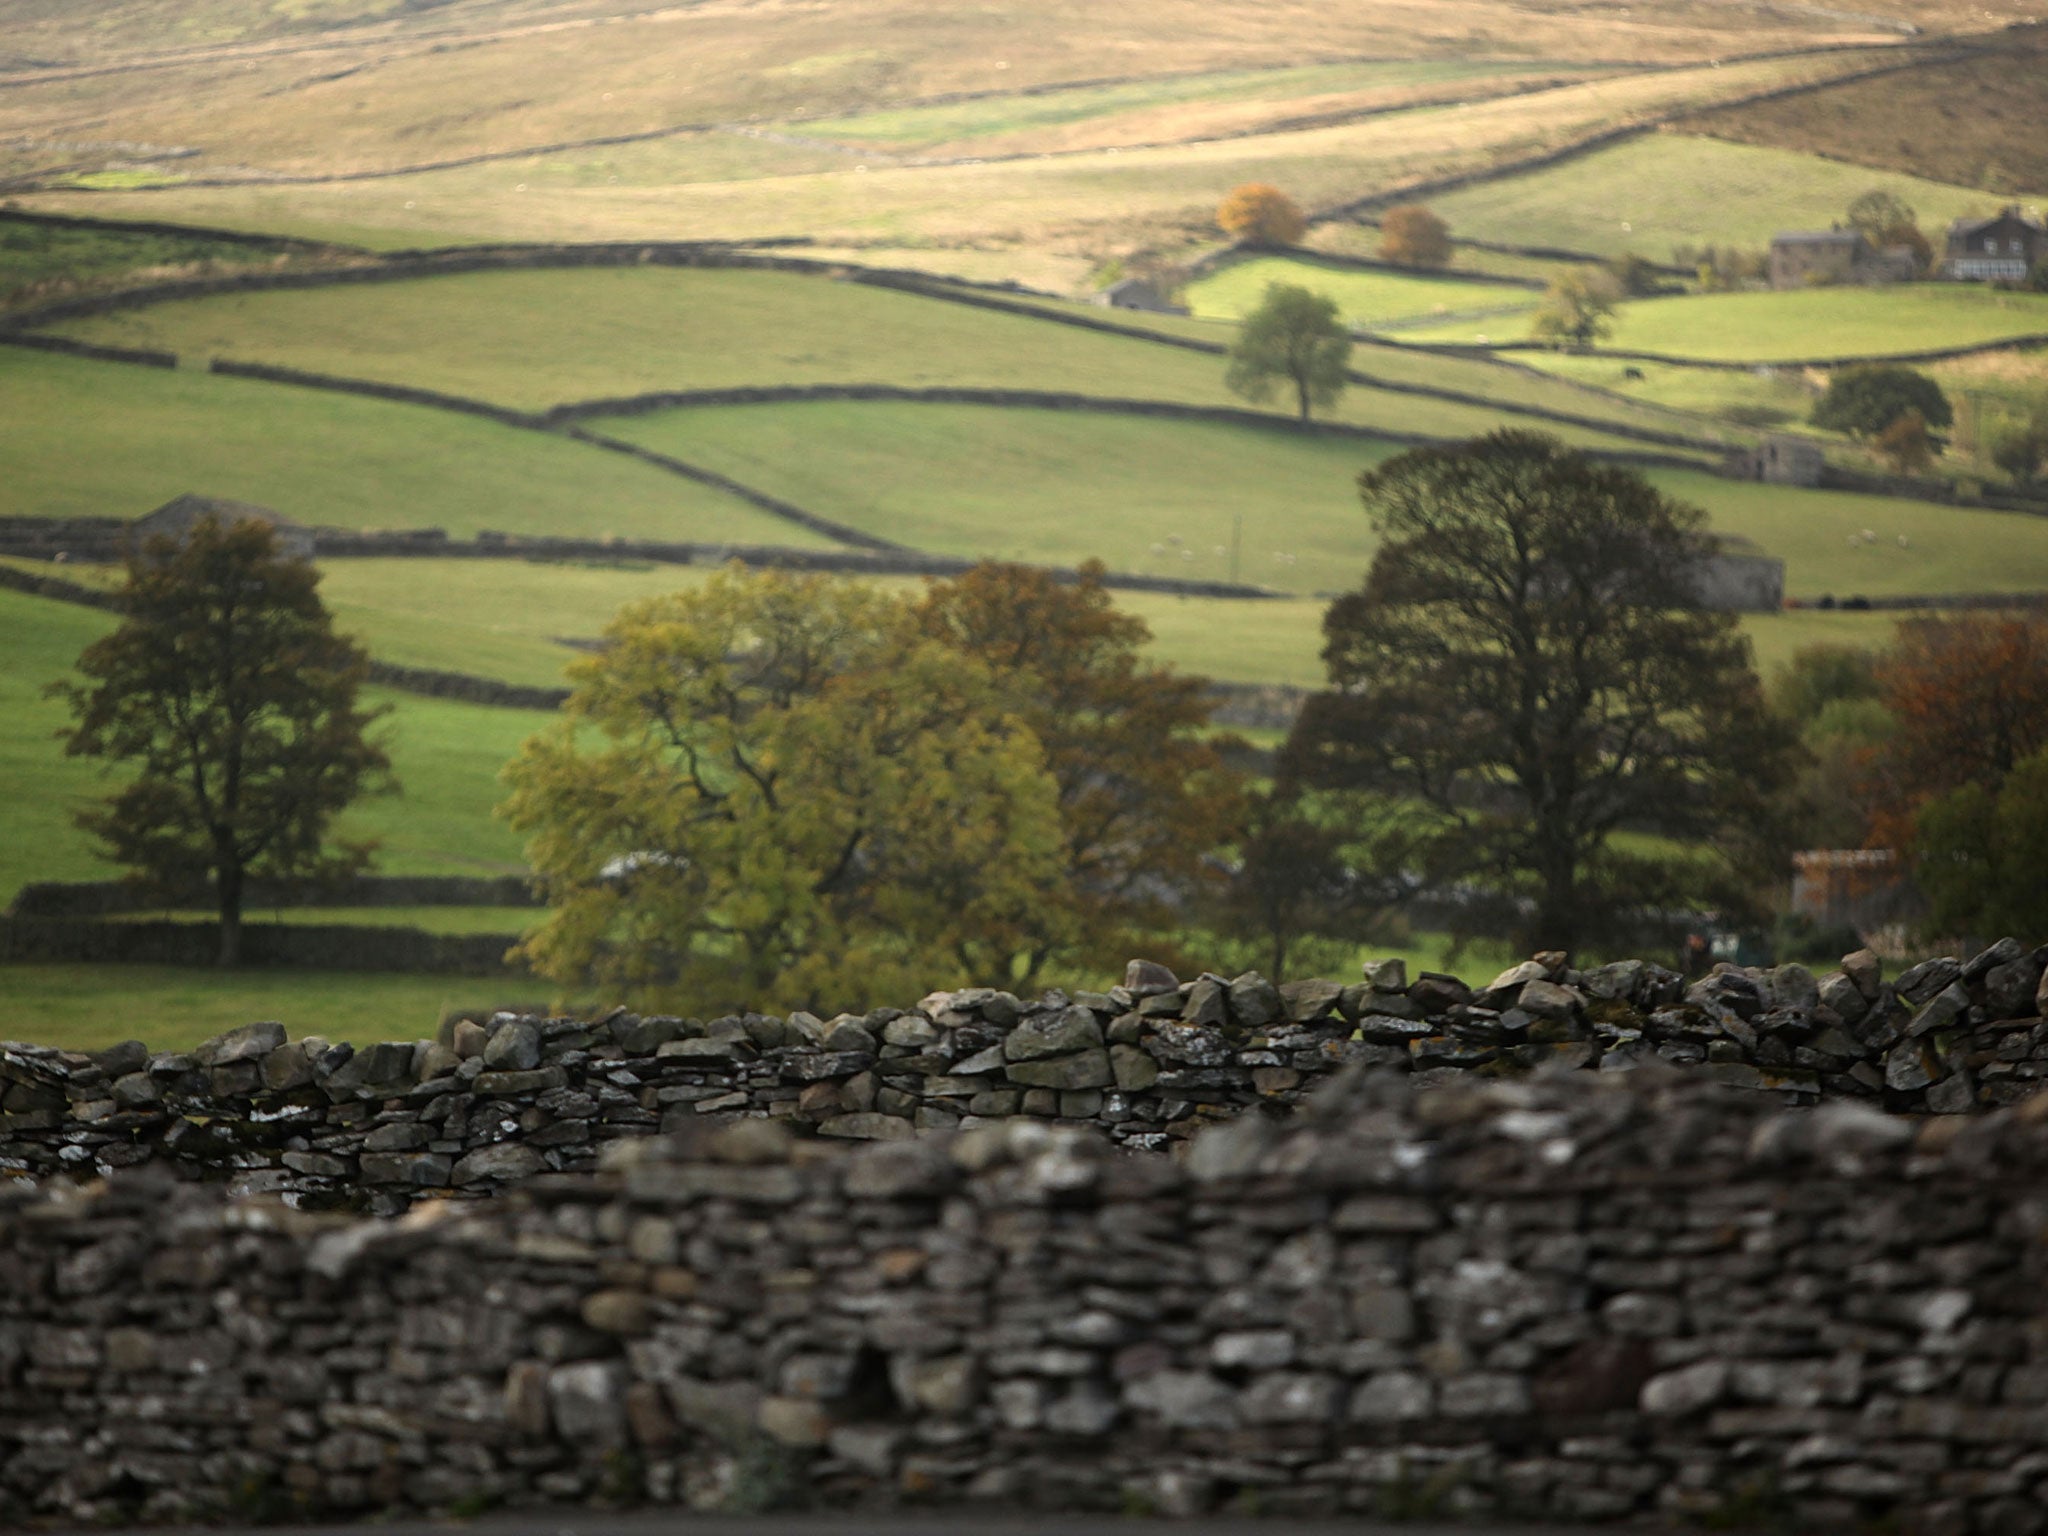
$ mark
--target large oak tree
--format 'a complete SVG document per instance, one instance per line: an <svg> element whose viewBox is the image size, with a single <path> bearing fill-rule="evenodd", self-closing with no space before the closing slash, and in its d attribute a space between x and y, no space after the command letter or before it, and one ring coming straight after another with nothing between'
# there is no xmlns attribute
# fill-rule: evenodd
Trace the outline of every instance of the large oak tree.
<svg viewBox="0 0 2048 1536"><path fill-rule="evenodd" d="M355 872L369 861L368 843L336 843L330 836L332 819L360 794L390 785L388 757L366 731L377 715L357 703L369 660L359 646L334 631L311 564L281 553L272 528L255 519L226 523L203 516L182 541L154 537L133 554L119 599L122 624L83 652L77 665L86 682L53 686L69 703L76 722L65 732L67 753L139 765L134 781L76 818L115 860L174 898L210 879L218 903L220 964L233 966L240 959L244 890L251 876L324 880Z"/></svg>
<svg viewBox="0 0 2048 1536"><path fill-rule="evenodd" d="M1382 542L1362 588L1335 601L1324 620L1330 690L1310 699L1283 753L1281 778L1357 797L1380 817L1395 809L1414 831L1405 877L1454 893L1473 928L1504 920L1523 941L1562 948L1640 938L1691 905L1734 906L1769 862L1768 809L1797 757L1790 729L1764 706L1748 646L1730 615L1702 610L1695 594L1698 567L1714 550L1701 511L1668 500L1634 471L1598 463L1542 435L1505 431L1462 445L1412 450L1361 476L1363 501Z"/></svg>
<svg viewBox="0 0 2048 1536"><path fill-rule="evenodd" d="M522 951L537 971L563 982L692 1009L863 1006L912 988L980 979L980 956L1064 939L1066 864L1055 787L1038 742L981 663L925 633L909 605L852 582L733 570L698 588L627 605L605 631L603 651L571 667L572 692L560 724L530 739L504 773L511 792L501 811L523 833L552 912Z"/></svg>
<svg viewBox="0 0 2048 1536"><path fill-rule="evenodd" d="M1240 781L1207 734L1214 705L1206 679L1150 664L1143 653L1151 634L1143 621L1116 608L1093 561L1071 581L1039 568L985 562L956 578L931 583L918 613L925 632L986 667L1003 702L1038 738L1055 785L1064 854L1063 913L1049 890L1042 913L1047 926L1013 957L981 945L988 970L1028 981L1055 959L1118 964L1141 945L1163 954L1164 936L1186 927L1189 913L1216 877L1211 852L1234 836L1243 807Z"/></svg>

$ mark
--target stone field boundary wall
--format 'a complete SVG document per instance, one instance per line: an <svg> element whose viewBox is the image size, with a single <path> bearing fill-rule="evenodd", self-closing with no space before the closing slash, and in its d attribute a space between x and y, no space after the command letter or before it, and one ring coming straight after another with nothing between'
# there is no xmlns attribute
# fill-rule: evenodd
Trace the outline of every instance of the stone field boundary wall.
<svg viewBox="0 0 2048 1536"><path fill-rule="evenodd" d="M1846 1102L1793 1111L1670 1068L1418 1089L1415 1079L1354 1069L1288 1127L1251 1116L1198 1137L1185 1161L1120 1155L1101 1137L1025 1121L847 1151L756 1120L619 1145L596 1176L543 1179L496 1203L433 1203L397 1221L322 1217L134 1173L85 1187L0 1189L0 1523L344 1517L374 1511L649 1503L705 1510L928 1504L1195 1514L1687 1518L1713 1526L1954 1536L2030 1536L2048 1527L2048 1104L1916 1123Z"/></svg>
<svg viewBox="0 0 2048 1536"><path fill-rule="evenodd" d="M504 958L520 937L514 932L444 934L402 925L264 923L256 920L243 925L242 953L244 964L310 970L507 977L517 975ZM216 922L147 920L98 921L81 919L0 916L0 963L129 964L202 968L214 965L220 950Z"/></svg>
<svg viewBox="0 0 2048 1536"><path fill-rule="evenodd" d="M913 1007L837 1016L642 1017L621 1011L599 1021L497 1014L484 1021L450 1020L439 1039L349 1046L252 1023L186 1052L152 1052L135 1041L90 1056L25 1044L0 1045L0 1174L35 1181L157 1164L186 1179L227 1180L238 1193L279 1195L297 1206L398 1213L423 1196L484 1194L543 1175L591 1170L605 1144L737 1117L773 1118L822 1139L892 1141L1019 1118L1091 1127L1108 1144L1141 1152L1174 1149L1207 1123L1296 1109L1316 1085L1352 1064L1431 1087L1553 1069L1614 1075L1654 1062L1792 1106L1849 1101L1912 1114L1954 1114L2024 1101L2048 1078L2043 950L2006 940L1969 960L1928 960L1884 984L1868 951L1821 979L1796 964L1758 971L1722 967L1695 983L1641 960L1578 971L1549 954L1510 969L1484 988L1387 962L1358 984L1205 975L1187 983L1142 960L1110 991L1024 1000L989 987L934 993Z"/></svg>
<svg viewBox="0 0 2048 1536"><path fill-rule="evenodd" d="M277 907L406 907L431 905L520 908L541 906L532 881L525 875L483 876L363 875L320 884L251 879L245 886L245 905L250 912ZM165 898L130 880L81 882L34 882L20 887L3 915L49 917L91 917L183 907L203 910L213 905L212 891L202 886Z"/></svg>

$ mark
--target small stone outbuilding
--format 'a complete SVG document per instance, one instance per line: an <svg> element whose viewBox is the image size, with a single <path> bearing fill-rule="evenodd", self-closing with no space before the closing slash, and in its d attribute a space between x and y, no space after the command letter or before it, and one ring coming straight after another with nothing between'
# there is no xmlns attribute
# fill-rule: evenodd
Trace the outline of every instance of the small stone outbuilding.
<svg viewBox="0 0 2048 1536"><path fill-rule="evenodd" d="M1754 447L1730 454L1723 471L1729 478L1805 487L1821 485L1825 469L1825 454L1820 444L1797 436L1773 435Z"/></svg>
<svg viewBox="0 0 2048 1536"><path fill-rule="evenodd" d="M225 527L256 520L276 530L280 552L298 559L311 559L316 551L312 531L273 510L255 504L189 493L179 496L137 520L131 528L131 538L138 543L164 536L182 544L201 521L210 516Z"/></svg>
<svg viewBox="0 0 2048 1536"><path fill-rule="evenodd" d="M1886 284L1910 281L1917 275L1917 258L1911 247L1896 246L1879 249L1859 230L1836 228L1828 231L1780 233L1772 238L1768 268L1772 288L1782 290L1833 284Z"/></svg>
<svg viewBox="0 0 2048 1536"><path fill-rule="evenodd" d="M1172 303L1151 283L1139 278L1126 278L1110 285L1094 296L1093 302L1111 308L1175 315L1189 314L1187 307Z"/></svg>

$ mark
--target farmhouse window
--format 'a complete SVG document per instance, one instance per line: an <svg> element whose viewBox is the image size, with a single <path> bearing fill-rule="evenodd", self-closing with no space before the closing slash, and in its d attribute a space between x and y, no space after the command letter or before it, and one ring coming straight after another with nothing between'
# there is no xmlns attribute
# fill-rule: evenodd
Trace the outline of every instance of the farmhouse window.
<svg viewBox="0 0 2048 1536"><path fill-rule="evenodd" d="M1985 249L1987 253L1995 254L1997 248L1995 238L1985 240Z"/></svg>

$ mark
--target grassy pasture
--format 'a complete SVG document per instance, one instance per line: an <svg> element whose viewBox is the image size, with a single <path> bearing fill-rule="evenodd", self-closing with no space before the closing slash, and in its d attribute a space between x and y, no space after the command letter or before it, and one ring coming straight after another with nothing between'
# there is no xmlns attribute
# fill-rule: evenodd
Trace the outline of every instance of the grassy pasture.
<svg viewBox="0 0 2048 1536"><path fill-rule="evenodd" d="M1719 140L1669 132L1645 135L1544 170L1473 186L1432 199L1430 205L1458 234L1514 244L1550 246L1615 258L1633 250L1658 261L1668 259L1675 244L1716 244L1762 250L1777 231L1828 228L1856 196L1875 187L1890 191L1916 209L1924 229L1933 237L1955 217L1996 209L1998 197L1966 188L1839 162L1796 151L1726 143Z"/></svg>
<svg viewBox="0 0 2048 1536"><path fill-rule="evenodd" d="M884 109L854 116L805 122L806 135L895 152L1007 153L1056 151L1110 144L1165 142L1250 130L1278 119L1395 107L1442 97L1445 87L1468 87L1483 94L1585 68L1508 60L1436 59L1365 61L1151 78L1041 92Z"/></svg>
<svg viewBox="0 0 2048 1536"><path fill-rule="evenodd" d="M2048 335L2048 295L2000 292L1977 285L1930 282L1886 288L1838 287L1795 290L1698 294L1625 302L1615 313L1612 334L1599 345L1609 351L1637 351L1713 361L1768 362L1807 359L1876 357L1949 347L1981 346L2021 337ZM1527 321L1497 317L1404 329L1403 339L1459 342L1526 340L1532 334Z"/></svg>
<svg viewBox="0 0 2048 1536"><path fill-rule="evenodd" d="M1009 314L803 274L630 268L480 273L403 282L209 297L64 323L54 330L90 340L157 347L189 357L228 356L443 390L523 409L661 390L820 383L885 383L907 387L1028 388L1245 408L1223 385L1223 359ZM1482 408L1354 388L1330 414L1337 420L1394 431L1453 436L1488 431L1500 418ZM1227 338L1227 329L1180 320L1175 333ZM1627 447L1593 432L1562 429L1586 446ZM1574 403L1572 408L1629 419L1629 406ZM733 533L732 540L788 543L788 537ZM1519 382L1500 398L1521 399L1529 386Z"/></svg>
<svg viewBox="0 0 2048 1536"><path fill-rule="evenodd" d="M1126 417L947 406L823 402L674 412L617 420L607 430L665 452L681 454L861 528L917 547L953 554L1065 563L1096 556L1116 570L1222 579L1229 576L1234 517L1245 519L1239 568L1242 578L1295 591L1347 586L1361 572L1371 544L1351 483L1359 469L1392 451L1369 441L1301 437L1279 430Z"/></svg>
<svg viewBox="0 0 2048 1536"><path fill-rule="evenodd" d="M1484 285L1418 274L1413 276L1350 269L1291 258L1257 257L1233 264L1186 287L1186 303L1199 317L1238 320L1258 306L1269 284L1293 284L1334 299L1345 322L1353 327L1374 328L1392 322L1421 320L1436 314L1531 310L1541 296L1514 285Z"/></svg>
<svg viewBox="0 0 2048 1536"><path fill-rule="evenodd" d="M441 526L460 536L485 528L521 533L575 532L665 539L822 545L823 539L725 495L601 449L449 412L192 372L146 369L0 347L0 410L10 429L0 436L0 513L39 516L139 516L184 491L257 501L305 523L357 528Z"/></svg>
<svg viewBox="0 0 2048 1536"><path fill-rule="evenodd" d="M1596 355L1542 352L1515 354L1517 361L1559 378L1685 412L1726 419L1730 413L1777 412L1773 426L1797 426L1806 420L1821 388L1801 370L1771 370L1762 376L1754 371L1691 367L1677 364L1641 363ZM1641 378L1627 377L1631 370Z"/></svg>
<svg viewBox="0 0 2048 1536"><path fill-rule="evenodd" d="M1945 507L1929 503L1822 490L1801 490L1723 479L1697 472L1658 470L1649 477L1670 495L1706 507L1716 530L1748 539L1787 563L1787 595L1802 598L2048 590L2048 521L2021 515ZM1866 528L1876 535L1874 543L1857 538Z"/></svg>
<svg viewBox="0 0 2048 1536"><path fill-rule="evenodd" d="M312 1035L360 1044L386 1039L432 1038L444 1013L482 1007L548 1005L546 985L511 979L249 968L227 973L204 968L28 964L0 966L0 1037L93 1051L139 1037L153 1050L186 1049L224 1030L257 1020L283 1021L293 1036Z"/></svg>
<svg viewBox="0 0 2048 1536"><path fill-rule="evenodd" d="M1350 484L1359 469L1393 451L1367 442L1312 439L1256 428L966 407L831 402L682 411L619 420L610 430L659 450L683 454L868 531L943 552L1065 562L1096 556L1121 570L1227 577L1233 517L1246 518L1240 572L1247 579L1301 593L1337 589L1354 582L1374 548ZM2019 516L1961 510L1905 500L1732 482L1701 471L1653 470L1649 477L1671 494L1707 508L1719 530L1749 539L1787 561L1789 593L1801 597L2048 589L2048 523ZM1867 527L1879 537L1869 545L1855 539Z"/></svg>

